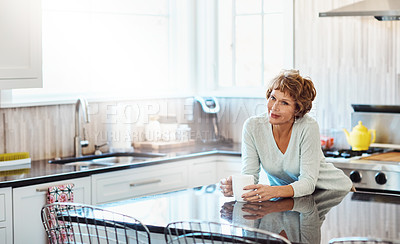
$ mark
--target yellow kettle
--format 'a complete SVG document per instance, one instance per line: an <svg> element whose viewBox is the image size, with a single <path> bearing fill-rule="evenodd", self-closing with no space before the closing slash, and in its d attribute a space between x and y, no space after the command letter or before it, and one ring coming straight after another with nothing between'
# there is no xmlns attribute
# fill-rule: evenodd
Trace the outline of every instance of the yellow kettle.
<svg viewBox="0 0 400 244"><path fill-rule="evenodd" d="M345 129L342 130L346 133L346 138L348 142L351 146L353 151L357 151L368 150L370 144L374 142L375 142L376 136L376 130L374 129L370 129L368 130L364 125L363 126L361 121L359 121L357 126L354 127L350 133ZM372 136L372 141L371 138L371 134Z"/></svg>

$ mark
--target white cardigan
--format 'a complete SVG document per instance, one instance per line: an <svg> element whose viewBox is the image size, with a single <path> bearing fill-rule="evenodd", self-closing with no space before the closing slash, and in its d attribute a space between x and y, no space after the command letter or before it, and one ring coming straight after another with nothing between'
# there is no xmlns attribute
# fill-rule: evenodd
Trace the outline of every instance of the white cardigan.
<svg viewBox="0 0 400 244"><path fill-rule="evenodd" d="M349 191L352 187L352 182L341 170L326 162L321 147L319 129L317 122L307 114L296 121L293 125L291 137L286 152L283 154L279 149L274 139L272 131L272 127L268 120L268 114L264 113L247 119L243 126L242 143L242 174L247 174L254 175L256 184L259 179L260 166L262 166L266 172L271 185L291 185L294 190L294 197L300 197L314 193L315 188L332 190Z"/></svg>

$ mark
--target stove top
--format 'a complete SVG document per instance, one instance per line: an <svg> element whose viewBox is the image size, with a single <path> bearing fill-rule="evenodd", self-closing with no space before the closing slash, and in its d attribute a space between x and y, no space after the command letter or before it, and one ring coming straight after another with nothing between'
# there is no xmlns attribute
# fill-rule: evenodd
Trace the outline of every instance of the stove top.
<svg viewBox="0 0 400 244"><path fill-rule="evenodd" d="M351 158L356 157L367 156L371 155L375 153L382 153L386 151L388 151L383 148L376 148L372 147L367 150L361 151L354 151L350 149L333 149L323 150L324 155L325 157L334 158Z"/></svg>
<svg viewBox="0 0 400 244"><path fill-rule="evenodd" d="M364 157L387 152L394 151L393 149L379 148L373 147L365 151L355 151L348 149L343 149L323 150L326 161L334 164L338 168L342 169L345 174L349 176L357 190L386 191L400 193L400 162L391 162L362 159Z"/></svg>

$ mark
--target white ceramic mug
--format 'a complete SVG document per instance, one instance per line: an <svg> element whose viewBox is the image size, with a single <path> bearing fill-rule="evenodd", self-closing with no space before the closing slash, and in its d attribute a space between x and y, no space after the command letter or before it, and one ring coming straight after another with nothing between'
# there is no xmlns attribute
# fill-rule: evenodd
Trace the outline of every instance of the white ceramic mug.
<svg viewBox="0 0 400 244"><path fill-rule="evenodd" d="M254 184L254 176L252 175L233 175L232 178L232 185L234 197L236 201L244 201L242 197L243 194L249 192L253 190L243 190L244 187L250 185Z"/></svg>

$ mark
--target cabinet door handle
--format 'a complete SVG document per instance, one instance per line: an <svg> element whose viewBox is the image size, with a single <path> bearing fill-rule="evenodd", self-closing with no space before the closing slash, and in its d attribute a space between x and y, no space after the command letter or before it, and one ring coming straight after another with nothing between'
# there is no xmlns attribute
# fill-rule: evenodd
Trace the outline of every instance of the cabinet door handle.
<svg viewBox="0 0 400 244"><path fill-rule="evenodd" d="M142 181L140 182L130 183L130 187L140 186L145 185L156 183L162 182L161 181L161 179L151 179L153 180Z"/></svg>

